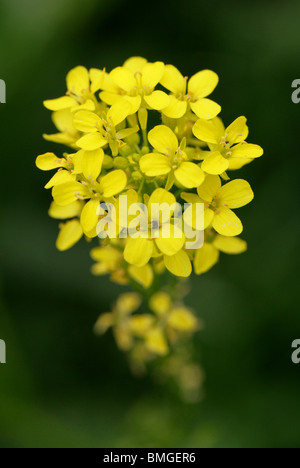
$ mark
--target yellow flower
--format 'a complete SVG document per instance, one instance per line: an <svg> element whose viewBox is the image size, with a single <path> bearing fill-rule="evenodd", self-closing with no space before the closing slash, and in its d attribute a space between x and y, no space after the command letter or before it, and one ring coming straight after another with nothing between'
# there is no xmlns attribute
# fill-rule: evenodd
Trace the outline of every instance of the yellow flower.
<svg viewBox="0 0 300 468"><path fill-rule="evenodd" d="M103 334L111 327L113 327L114 336L120 349L127 351L132 348L134 343L130 319L131 321L130 315L140 307L141 303L141 296L135 293L125 293L120 296L113 308L112 312L100 315L94 327L95 334Z"/></svg>
<svg viewBox="0 0 300 468"><path fill-rule="evenodd" d="M148 200L147 213L141 213L142 217L147 218L141 223L141 227L137 234L127 239L126 245L124 251L124 259L130 264L141 267L147 264L151 258L162 254L169 255L173 255L180 251L186 241L183 233L180 228L172 223L172 215L174 208L172 207L176 202L175 196L164 189L160 188L154 191ZM164 211L159 213L153 211L153 205L162 205ZM166 204L170 209L165 208L162 204ZM157 227L153 226L153 223L157 225Z"/></svg>
<svg viewBox="0 0 300 468"><path fill-rule="evenodd" d="M131 128L121 128L117 127L129 116L131 109L130 104L125 102L119 102L114 104L102 118L94 113L86 111L80 111L76 113L74 120L74 125L76 129L86 134L76 141L76 145L85 150L95 150L109 145L112 152L113 156L117 156L120 148L126 144L122 140L127 137L134 134L139 130L138 126Z"/></svg>
<svg viewBox="0 0 300 468"><path fill-rule="evenodd" d="M204 228L211 226L220 234L226 236L235 236L240 234L243 230L242 223L232 210L244 206L252 201L254 195L248 182L241 179L234 180L222 186L220 177L216 176L208 175L203 183L197 190L198 195L183 193L181 195L183 199L189 203L204 203Z"/></svg>
<svg viewBox="0 0 300 468"><path fill-rule="evenodd" d="M52 120L54 124L59 131L59 133L51 134L44 134L43 137L48 141L59 143L69 146L76 149L76 142L79 138L80 134L73 124L73 120L74 116L70 109L63 109L52 113Z"/></svg>
<svg viewBox="0 0 300 468"><path fill-rule="evenodd" d="M164 66L163 62L148 63L145 59L139 58L134 58L124 63L124 67L118 67L113 70L106 76L102 86L103 91L100 95L101 100L110 105L114 104L119 101L126 102L131 104L131 113L137 112L141 106L153 109L160 110L166 107L169 103L169 98L167 94L160 90L155 90L156 86L160 81L164 72Z"/></svg>
<svg viewBox="0 0 300 468"><path fill-rule="evenodd" d="M260 146L244 142L248 136L249 130L246 124L246 118L242 116L238 118L229 126L225 129L222 121L218 118L211 121L198 120L193 128L194 135L200 140L208 144L210 152L203 152L204 160L201 167L206 173L215 175L224 173L227 169L238 169L255 159L263 155L263 150Z"/></svg>
<svg viewBox="0 0 300 468"><path fill-rule="evenodd" d="M173 305L170 295L164 292L158 292L152 296L149 305L152 311L159 317L164 320L166 324L175 330L184 332L197 330L198 326L198 322L191 310L181 305Z"/></svg>
<svg viewBox="0 0 300 468"><path fill-rule="evenodd" d="M93 111L95 108L95 101L90 88L90 76L88 71L85 67L79 66L71 70L68 74L66 79L67 85L67 92L65 96L55 99L43 101L46 108L53 111L57 111L65 109L70 109L73 111L81 109L85 109Z"/></svg>
<svg viewBox="0 0 300 468"><path fill-rule="evenodd" d="M162 110L163 114L170 118L178 119L184 116L190 107L193 112L200 118L209 120L217 116L221 112L221 107L206 97L211 94L217 86L219 79L216 73L210 70L204 70L197 73L187 82L187 78L183 77L177 68L172 65L166 65L163 77L159 82L172 93L170 104Z"/></svg>
<svg viewBox="0 0 300 468"><path fill-rule="evenodd" d="M170 183L166 186L169 188L173 185L173 181L185 188L192 188L200 186L204 180L204 173L197 165L189 161L186 153L179 145L177 137L170 128L164 125L160 125L151 130L148 135L149 141L157 152L144 155L140 160L140 169L147 177L152 177L168 175Z"/></svg>
<svg viewBox="0 0 300 468"><path fill-rule="evenodd" d="M78 181L65 183L55 186L52 191L53 197L57 205L64 206L68 205L79 199L80 200L95 198L100 204L100 200L113 197L125 189L127 182L127 178L125 172L121 170L116 170L107 174L101 178L99 183L89 184L86 182L83 184Z"/></svg>

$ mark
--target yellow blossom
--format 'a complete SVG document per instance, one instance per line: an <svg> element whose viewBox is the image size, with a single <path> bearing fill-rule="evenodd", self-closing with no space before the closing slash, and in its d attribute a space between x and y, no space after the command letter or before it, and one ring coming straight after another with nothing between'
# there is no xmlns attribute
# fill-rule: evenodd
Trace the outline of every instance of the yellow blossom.
<svg viewBox="0 0 300 468"><path fill-rule="evenodd" d="M176 136L168 126L160 125L151 130L148 135L149 142L157 152L144 155L140 160L140 167L143 173L149 177L168 175L170 180L174 180L179 185L186 188L192 188L200 186L204 179L204 173L197 165L189 161L186 153L179 144Z"/></svg>
<svg viewBox="0 0 300 468"><path fill-rule="evenodd" d="M143 226L134 237L128 238L124 251L124 258L129 263L141 267L147 264L152 257L157 255L156 251L162 254L169 255L174 255L182 248L185 242L185 238L181 230L171 222L172 208L176 201L175 196L164 189L160 188L153 192L148 201L148 209L146 214L145 231ZM160 224L159 217L157 222L158 228L154 231L155 235L153 238L153 227L151 223L153 222L153 215L151 208L154 204L159 205L165 203L170 209L164 211L163 216L164 218ZM166 228L169 228L169 236L165 236ZM156 214L161 217L161 212Z"/></svg>
<svg viewBox="0 0 300 468"><path fill-rule="evenodd" d="M202 185L197 189L198 197L193 195L192 197L188 194L181 194L182 198L188 202L197 203L204 203L204 224L205 228L211 226L220 234L226 236L235 236L240 234L243 230L243 226L240 220L232 210L244 206L253 200L254 195L248 182L241 179L237 179L229 182L222 186L220 177L216 176L208 175Z"/></svg>
<svg viewBox="0 0 300 468"><path fill-rule="evenodd" d="M249 132L245 117L238 117L229 127L225 128L221 120L217 118L211 121L199 120L194 124L193 131L194 135L200 140L208 144L211 152L202 152L204 160L201 167L206 173L216 175L221 174L229 169L238 169L255 159L263 155L263 150L260 146L253 144L249 144L245 142Z"/></svg>
<svg viewBox="0 0 300 468"><path fill-rule="evenodd" d="M115 68L106 78L102 86L103 92L99 94L101 99L108 104L112 105L121 100L123 103L129 102L131 105L131 112L135 114L141 106L145 106L151 109L161 110L169 104L169 98L167 94L160 90L155 90L156 85L159 83L163 75L165 66L162 62L149 63L143 59L136 59L129 61L122 67Z"/></svg>
<svg viewBox="0 0 300 468"><path fill-rule="evenodd" d="M43 101L46 108L53 111L57 111L65 109L77 110L80 109L95 110L95 105L94 100L90 88L90 78L88 70L82 66L78 66L71 70L68 74L66 79L67 85L67 92L65 96L55 99Z"/></svg>
<svg viewBox="0 0 300 468"><path fill-rule="evenodd" d="M217 86L219 79L216 73L210 70L203 70L191 77L189 81L185 76L184 78L177 68L172 65L166 65L164 73L160 83L172 93L169 105L162 110L163 114L170 118L178 119L184 116L189 108L200 118L209 120L217 116L221 112L221 107L213 101L206 97L211 94Z"/></svg>

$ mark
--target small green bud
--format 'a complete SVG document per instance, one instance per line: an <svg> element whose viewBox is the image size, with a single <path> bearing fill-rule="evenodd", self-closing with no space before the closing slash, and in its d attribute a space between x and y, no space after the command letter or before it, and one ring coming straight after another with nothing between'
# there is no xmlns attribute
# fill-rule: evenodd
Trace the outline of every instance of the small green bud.
<svg viewBox="0 0 300 468"><path fill-rule="evenodd" d="M122 154L120 155L125 157L128 156L132 153L132 150L128 144L126 145L121 148L120 147L119 153Z"/></svg>
<svg viewBox="0 0 300 468"><path fill-rule="evenodd" d="M138 171L134 171L132 174L132 176L133 180L138 181L142 179L143 178L142 174Z"/></svg>
<svg viewBox="0 0 300 468"><path fill-rule="evenodd" d="M143 146L141 151L143 155L148 154L150 151L149 147L147 146Z"/></svg>
<svg viewBox="0 0 300 468"><path fill-rule="evenodd" d="M140 141L140 138L138 134L134 134L126 138L126 142L130 145L132 146L134 145L138 145Z"/></svg>
<svg viewBox="0 0 300 468"><path fill-rule="evenodd" d="M105 169L109 169L113 168L114 164L113 162L113 158L107 155L104 155L103 163L102 167Z"/></svg>
<svg viewBox="0 0 300 468"><path fill-rule="evenodd" d="M138 163L141 157L141 155L137 153L134 153L132 156L133 161Z"/></svg>
<svg viewBox="0 0 300 468"><path fill-rule="evenodd" d="M114 167L118 169L126 169L128 166L128 160L126 158L122 157L115 157L113 163L114 163Z"/></svg>

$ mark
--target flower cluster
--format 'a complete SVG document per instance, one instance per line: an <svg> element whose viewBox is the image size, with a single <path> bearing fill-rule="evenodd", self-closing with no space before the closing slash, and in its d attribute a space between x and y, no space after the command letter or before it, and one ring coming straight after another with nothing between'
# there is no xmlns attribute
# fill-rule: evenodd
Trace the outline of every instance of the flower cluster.
<svg viewBox="0 0 300 468"><path fill-rule="evenodd" d="M222 107L208 98L218 84L218 75L210 70L200 71L189 79L173 66L160 62L150 63L142 57L133 57L109 73L104 69L87 69L81 66L75 68L67 74L67 95L43 102L50 111L58 133L43 136L48 140L66 145L69 149L59 157L51 152L37 157L36 165L40 170L57 170L44 188L52 190L53 199L48 215L62 221L56 245L62 251L69 249L84 236L88 240L98 238L99 246L93 248L91 254L96 263L91 270L97 275L109 274L112 281L124 285L129 284L146 293L149 313L143 314L134 312L140 307L140 297L135 295L121 296L111 313L100 316L95 329L101 332L112 326L118 345L146 362L150 355L166 355L171 347L181 340L181 334L191 333L198 329L197 318L179 302L173 305L161 289L159 278L167 271L174 277L188 278L194 270L197 275L206 272L218 261L220 253L238 254L247 250L246 242L238 237L243 232L243 225L234 210L249 203L254 195L248 182L241 179L231 180L229 174L264 154L261 147L247 142L248 128L245 117L239 117L226 127L219 116ZM169 238L161 234L163 221L159 216L155 236L149 218L149 228L143 229L139 236L124 237L122 218L132 219L131 204L145 203L150 213L153 204L165 204L171 207L176 203L183 206L186 201L192 209L200 202L204 207L204 241L199 248L187 249L184 235L178 237L172 208L168 220L171 227ZM99 210L99 204L112 204L118 214L117 228L118 236L112 239L108 233L101 241L97 227L104 215ZM121 207L120 196L127 195L127 208ZM192 214L191 225L195 227Z"/></svg>

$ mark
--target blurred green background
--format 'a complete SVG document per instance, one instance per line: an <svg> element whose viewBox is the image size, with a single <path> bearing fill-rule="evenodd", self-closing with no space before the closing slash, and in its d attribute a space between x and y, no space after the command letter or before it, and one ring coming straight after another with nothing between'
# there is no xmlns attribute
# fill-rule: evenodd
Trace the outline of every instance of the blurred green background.
<svg viewBox="0 0 300 468"><path fill-rule="evenodd" d="M296 247L299 234L298 176L300 107L291 102L291 82L299 76L300 37L299 28L300 4L298 0L233 1L171 0L147 2L114 0L0 0L0 77L7 83L7 104L0 105L1 203L1 268L0 337L7 342L7 365L0 365L0 447L299 447L300 391L300 367L291 363L291 342L300 336L299 301L298 297L299 269ZM57 223L46 216L51 194L42 189L48 177L34 167L35 156L59 146L43 141L41 134L53 131L49 113L42 106L42 101L65 93L65 75L70 68L79 65L113 68L132 55L146 56L149 61L161 60L178 66L186 76L210 67L220 75L220 84L212 97L223 106L222 116L227 124L240 115L247 115L251 133L249 140L264 146L266 156L240 171L239 175L248 179L255 190L255 201L240 212L245 228L244 237L249 243L249 251L240 257L223 256L218 266L202 277L193 278L193 291L187 302L205 319L206 327L197 337L197 358L203 365L206 373L205 398L198 404L183 404L172 389L155 385L150 378L136 379L131 376L125 358L116 348L110 334L99 340L92 334L92 327L100 312L108 310L119 289L104 278L91 277L89 247L84 241L63 255L55 250Z"/></svg>

